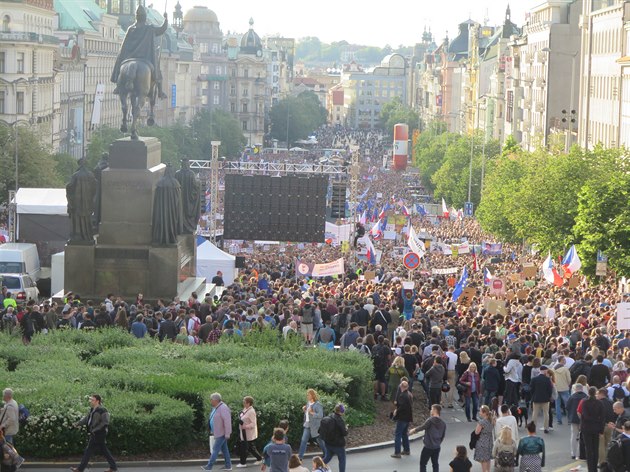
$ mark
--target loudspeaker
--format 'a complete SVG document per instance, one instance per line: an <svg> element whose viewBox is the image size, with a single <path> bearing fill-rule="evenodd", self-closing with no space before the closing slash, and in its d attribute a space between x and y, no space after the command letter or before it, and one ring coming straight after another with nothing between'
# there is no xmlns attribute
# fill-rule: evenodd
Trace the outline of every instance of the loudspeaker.
<svg viewBox="0 0 630 472"><path fill-rule="evenodd" d="M332 185L331 212L331 218L345 218L346 193L346 184L342 182L334 182Z"/></svg>

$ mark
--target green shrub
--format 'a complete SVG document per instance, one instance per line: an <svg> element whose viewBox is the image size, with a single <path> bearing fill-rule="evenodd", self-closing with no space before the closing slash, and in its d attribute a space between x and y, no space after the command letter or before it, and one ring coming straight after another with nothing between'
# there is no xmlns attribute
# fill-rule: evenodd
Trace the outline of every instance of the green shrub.
<svg viewBox="0 0 630 472"><path fill-rule="evenodd" d="M327 415L339 401L348 405L347 420L350 426L373 422L372 381L372 364L368 358L353 352L333 352L303 348L299 339L286 342L272 329L250 334L244 338L225 339L216 345L189 346L137 339L117 328L91 332L66 330L35 336L31 345L23 346L19 338L0 334L0 384L13 387L18 401L29 407L31 418L19 437L21 452L32 457L56 457L79 454L86 445L85 431L69 427L88 411L87 396L92 393L100 393L111 415L109 443L117 455L142 453L154 450L173 450L205 436L211 394L218 391L231 409L235 432L243 396L254 396L261 444L268 440L279 420L288 419L291 425L288 439L297 446L301 435L306 389L313 388L319 392Z"/></svg>

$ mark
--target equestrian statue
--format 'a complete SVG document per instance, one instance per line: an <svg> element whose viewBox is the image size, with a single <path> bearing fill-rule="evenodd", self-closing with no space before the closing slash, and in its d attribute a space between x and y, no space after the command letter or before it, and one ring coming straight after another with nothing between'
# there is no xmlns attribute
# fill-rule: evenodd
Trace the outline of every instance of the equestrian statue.
<svg viewBox="0 0 630 472"><path fill-rule="evenodd" d="M160 26L155 26L147 23L147 14L145 9L141 4L136 11L136 22L128 28L111 76L111 81L116 83L115 94L119 95L122 107L123 118L120 130L125 133L128 131L128 98L131 104L131 139L138 140L136 123L147 98L151 109L146 123L151 126L155 123L154 116L154 107L157 97L163 99L167 97L162 90L162 78L159 63L159 47L155 38L164 34L168 27L167 14L164 12L164 23Z"/></svg>

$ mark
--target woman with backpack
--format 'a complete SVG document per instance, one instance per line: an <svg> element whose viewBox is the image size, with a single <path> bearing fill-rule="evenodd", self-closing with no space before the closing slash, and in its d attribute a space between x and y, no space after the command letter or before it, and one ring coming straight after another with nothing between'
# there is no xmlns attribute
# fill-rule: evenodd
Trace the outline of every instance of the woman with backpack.
<svg viewBox="0 0 630 472"><path fill-rule="evenodd" d="M501 430L498 437L494 443L492 455L495 461L494 468L494 472L513 472L516 461L517 446L512 437L512 429L508 426L504 426Z"/></svg>

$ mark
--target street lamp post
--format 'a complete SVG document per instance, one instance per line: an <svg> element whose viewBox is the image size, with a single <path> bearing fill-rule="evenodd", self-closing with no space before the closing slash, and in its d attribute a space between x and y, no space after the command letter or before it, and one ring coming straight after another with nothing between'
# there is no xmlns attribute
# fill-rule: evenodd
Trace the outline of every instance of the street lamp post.
<svg viewBox="0 0 630 472"><path fill-rule="evenodd" d="M546 47L541 50L550 54L553 53L571 57L572 64L571 65L571 82L570 89L569 112L566 120L568 120L567 125L568 128L565 137L565 153L568 153L572 143L573 123L575 121L574 98L576 74L576 61L579 51L572 53L551 50L550 48Z"/></svg>

